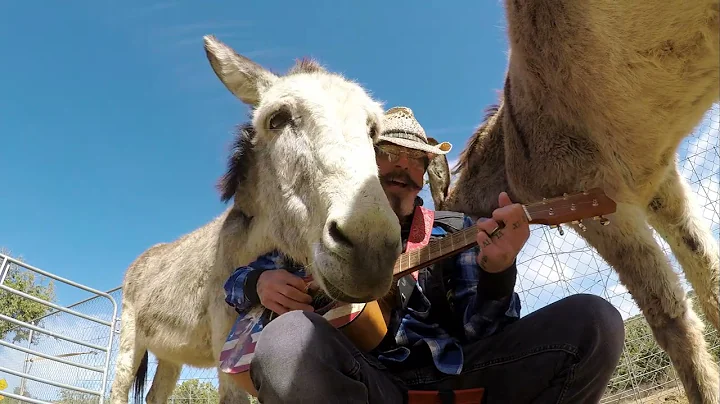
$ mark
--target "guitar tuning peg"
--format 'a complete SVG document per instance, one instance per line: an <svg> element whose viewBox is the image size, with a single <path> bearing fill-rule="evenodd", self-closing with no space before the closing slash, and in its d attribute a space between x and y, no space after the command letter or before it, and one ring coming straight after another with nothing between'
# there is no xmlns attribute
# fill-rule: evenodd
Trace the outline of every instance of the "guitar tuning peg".
<svg viewBox="0 0 720 404"><path fill-rule="evenodd" d="M560 235L560 236L564 236L564 231L561 225L552 225L551 228L557 228Z"/></svg>
<svg viewBox="0 0 720 404"><path fill-rule="evenodd" d="M581 231L585 232L587 230L586 226L581 222L583 221L581 221L577 223L578 227L582 230Z"/></svg>

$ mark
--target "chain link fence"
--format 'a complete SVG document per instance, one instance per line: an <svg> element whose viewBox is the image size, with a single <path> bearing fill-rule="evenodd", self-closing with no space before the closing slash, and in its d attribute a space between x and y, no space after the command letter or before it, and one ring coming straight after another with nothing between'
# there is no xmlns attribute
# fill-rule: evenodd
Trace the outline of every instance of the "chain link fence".
<svg viewBox="0 0 720 404"><path fill-rule="evenodd" d="M589 293L600 295L615 305L626 320L626 335L625 350L602 403L654 403L669 400L684 402L684 394L668 357L655 343L649 328L629 294L619 282L616 273L574 232L567 229L562 237L556 230L541 226L533 226L528 244L518 258L519 270L518 291L521 297L524 315L572 294ZM680 172L690 183L703 218L711 228L715 239L720 239L720 149L719 145L720 125L720 106L715 104L691 136L683 142L678 152ZM170 402L178 404L205 403L217 402L217 374L215 369L201 369L185 367ZM58 313L43 319L43 327L53 330L71 330L77 338L89 341L100 341L107 337L107 329L92 323L83 324L64 313ZM45 401L68 403L96 403L98 398L37 383L31 380L23 380L22 384L24 393ZM107 319L112 310L106 299L89 299L73 306L74 310L96 317ZM81 370L60 375L66 383L91 389L100 389L102 377ZM63 353L81 356L83 363L100 363L100 356L77 347L57 341L52 348L53 354ZM18 363L29 372L54 372L36 358L23 354ZM113 348L105 391L108 398L114 372L118 343L119 323L114 336ZM709 345L717 357L720 346L720 336L708 325L706 335ZM684 281L681 271L668 246L660 237L656 236L674 267ZM155 358L150 354L148 380L152 380L156 367ZM120 306L123 291L117 288L108 292ZM3 351L0 356L4 360L7 353ZM691 289L685 281L686 290Z"/></svg>

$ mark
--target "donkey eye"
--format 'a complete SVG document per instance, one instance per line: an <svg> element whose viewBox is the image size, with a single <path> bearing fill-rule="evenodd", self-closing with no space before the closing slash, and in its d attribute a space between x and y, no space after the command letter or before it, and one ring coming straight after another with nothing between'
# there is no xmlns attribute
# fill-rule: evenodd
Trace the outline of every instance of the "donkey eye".
<svg viewBox="0 0 720 404"><path fill-rule="evenodd" d="M279 110L272 114L268 121L268 128L272 130L280 129L285 126L292 121L292 117L291 112L284 108Z"/></svg>

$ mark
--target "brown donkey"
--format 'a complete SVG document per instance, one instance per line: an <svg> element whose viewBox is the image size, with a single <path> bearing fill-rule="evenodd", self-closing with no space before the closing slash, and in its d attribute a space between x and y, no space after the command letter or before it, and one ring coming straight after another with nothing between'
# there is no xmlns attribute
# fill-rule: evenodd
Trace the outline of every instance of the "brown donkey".
<svg viewBox="0 0 720 404"><path fill-rule="evenodd" d="M716 329L720 328L718 296L719 269L718 248L706 224L701 219L688 185L677 171L675 154L680 144L719 97L720 55L719 1L715 0L637 0L629 1L505 0L510 52L503 96L472 136L456 167L457 180L449 191L449 171L446 158L436 158L430 171L435 207L466 212L472 215L488 215L496 206L498 193L506 189L513 200L526 203L600 186L619 204L607 227L589 220L586 231L573 227L613 267L647 319L660 346L668 353L691 403L718 403L719 385L717 365L708 352L702 327L666 257L653 237L649 224L668 242L698 296L703 311Z"/></svg>

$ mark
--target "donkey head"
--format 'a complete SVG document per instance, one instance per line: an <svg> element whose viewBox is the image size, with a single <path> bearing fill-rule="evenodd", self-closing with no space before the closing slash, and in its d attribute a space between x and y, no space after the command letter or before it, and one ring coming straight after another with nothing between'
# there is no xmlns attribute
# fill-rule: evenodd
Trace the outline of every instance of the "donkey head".
<svg viewBox="0 0 720 404"><path fill-rule="evenodd" d="M252 121L240 128L228 169L220 184L223 201L234 197L234 207L265 227L270 243L295 260L306 265L317 283L333 298L349 302L375 300L388 292L392 282L392 268L401 251L399 220L392 210L379 181L373 145L381 128L383 112L381 105L373 100L361 86L323 68L313 61L301 61L285 76L278 76L235 52L212 36L205 36L206 54L215 73L229 90L252 109Z"/></svg>

